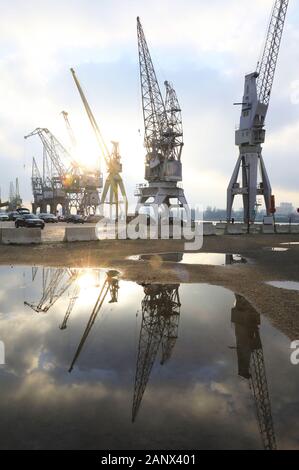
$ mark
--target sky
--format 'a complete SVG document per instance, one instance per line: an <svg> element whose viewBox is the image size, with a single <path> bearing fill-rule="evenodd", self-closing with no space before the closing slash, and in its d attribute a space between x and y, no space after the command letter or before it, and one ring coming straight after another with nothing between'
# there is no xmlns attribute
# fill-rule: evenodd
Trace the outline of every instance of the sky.
<svg viewBox="0 0 299 470"><path fill-rule="evenodd" d="M130 202L134 204L134 191L136 184L144 182L144 165L143 128L136 34L136 16L140 16L162 91L165 78L174 84L182 108L184 129L183 170L183 183L188 202L193 205L226 207L226 189L238 155L238 150L234 143L234 132L239 120L240 109L232 104L242 99L245 73L254 71L262 50L271 11L273 0L155 0L149 2L141 0L14 0L8 1L0 0L0 181L2 200L7 199L10 181L19 178L21 195L27 204L31 199L31 164L33 155L41 166L42 148L37 136L24 140L24 136L37 127L48 127L68 149L70 143L61 112L67 111L80 148L84 150L84 162L96 162L99 154L96 143L69 69L74 68L108 145L111 140L119 141L123 165L123 176ZM277 203L289 201L299 208L298 171L299 133L299 2L291 0L285 27L266 125L267 135L263 153ZM235 207L241 207L241 200L237 200Z"/></svg>

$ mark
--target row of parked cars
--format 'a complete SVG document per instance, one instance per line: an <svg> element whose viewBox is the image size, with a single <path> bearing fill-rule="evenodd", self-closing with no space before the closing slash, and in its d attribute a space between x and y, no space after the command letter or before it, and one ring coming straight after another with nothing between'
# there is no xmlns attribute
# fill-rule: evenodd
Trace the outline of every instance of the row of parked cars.
<svg viewBox="0 0 299 470"><path fill-rule="evenodd" d="M39 227L43 229L46 223L56 223L60 222L75 223L85 223L85 219L83 216L79 215L57 216L53 214L48 213L32 214L29 210L24 208L20 208L15 211L4 213L5 212L0 213L0 221L15 221L15 228L22 227Z"/></svg>

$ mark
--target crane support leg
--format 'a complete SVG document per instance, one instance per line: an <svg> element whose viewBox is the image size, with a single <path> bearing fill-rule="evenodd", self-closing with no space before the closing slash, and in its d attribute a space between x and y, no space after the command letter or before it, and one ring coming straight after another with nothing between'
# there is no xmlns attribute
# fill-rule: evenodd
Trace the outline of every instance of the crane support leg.
<svg viewBox="0 0 299 470"><path fill-rule="evenodd" d="M270 183L261 152L261 146L254 147L240 148L240 154L231 179L227 191L227 220L231 221L232 209L235 195L242 195L244 211L244 222L246 223L255 221L257 201L257 196L260 195L264 198L267 215L270 215L271 194L272 192ZM241 176L242 184L240 185L237 180L241 169ZM258 183L259 174L260 172L260 183Z"/></svg>

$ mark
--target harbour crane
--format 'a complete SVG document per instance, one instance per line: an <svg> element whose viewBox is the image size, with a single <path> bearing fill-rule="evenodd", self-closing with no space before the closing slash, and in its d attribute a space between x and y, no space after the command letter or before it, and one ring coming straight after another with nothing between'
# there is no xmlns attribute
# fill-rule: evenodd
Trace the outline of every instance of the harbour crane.
<svg viewBox="0 0 299 470"><path fill-rule="evenodd" d="M114 303L118 301L118 297L119 283L118 278L119 272L114 270L107 271L105 280L101 288L100 292L93 309L77 349L69 369L69 372L72 372L74 366L81 352L89 334L102 307L107 296L108 292L110 292L111 299L110 299L109 303Z"/></svg>
<svg viewBox="0 0 299 470"><path fill-rule="evenodd" d="M22 200L20 196L19 186L19 182L17 177L15 183L15 184L12 182L10 182L9 194L9 200L8 209L11 211L15 210L22 205Z"/></svg>
<svg viewBox="0 0 299 470"><path fill-rule="evenodd" d="M90 215L91 213L96 214L98 208L100 204L100 199L99 192L102 187L102 175L100 171L95 169L91 170L88 166L82 164L82 162L79 163L77 160L79 156L78 153L78 143L70 123L69 120L69 115L66 111L62 111L62 115L64 119L71 143L72 151L71 153L75 155L75 164L80 170L80 182L81 180L80 186L84 189L81 204L81 212L87 214L85 215Z"/></svg>
<svg viewBox="0 0 299 470"><path fill-rule="evenodd" d="M146 185L142 184L137 187L136 193L138 200L136 212L143 206L147 207L154 204L158 207L164 205L171 206L171 199L177 200L177 206L184 207L188 214L188 207L183 188L178 186L178 182L182 182L182 166L181 159L183 144L183 133L181 111L175 91L169 82L165 81L166 93L165 102L162 96L142 26L138 16L137 21L137 29L140 75L144 128L144 145L146 149L145 168L145 180L149 183Z"/></svg>
<svg viewBox="0 0 299 470"><path fill-rule="evenodd" d="M178 332L180 313L179 285L147 284L143 284L145 296L142 302L142 320L140 332L138 350L132 410L132 421L133 423L136 419L146 387L160 346L162 346L162 354L161 365L165 364L170 358L178 336Z"/></svg>
<svg viewBox="0 0 299 470"><path fill-rule="evenodd" d="M265 141L265 124L278 57L287 11L289 0L275 0L261 62L258 63L256 71L245 76L244 94L242 103L234 103L242 106L239 129L235 132L235 143L239 148L239 156L227 190L227 221L231 220L232 209L235 195L243 195L244 221L248 224L255 221L257 199L257 195L263 196L268 217L275 211L275 202L262 154L262 145ZM240 169L242 170L241 185L238 181ZM258 181L260 171L261 182Z"/></svg>
<svg viewBox="0 0 299 470"><path fill-rule="evenodd" d="M49 203L51 212L56 213L57 205L61 204L64 212L69 213L73 207L77 210L81 209L83 193L80 182L80 171L77 164L74 161L69 153L54 135L46 128L37 128L33 131L24 137L25 139L37 135L40 139L43 145L43 156L42 201L40 198L34 199L33 210L36 211L37 207L41 207L45 211ZM40 193L40 181L41 176L34 158L32 169L32 182L33 194Z"/></svg>
<svg viewBox="0 0 299 470"><path fill-rule="evenodd" d="M128 205L125 187L121 176L122 168L121 159L119 151L119 143L112 141L112 150L110 153L104 140L96 120L77 77L73 67L71 71L75 83L81 98L93 130L103 158L105 162L107 173L107 177L102 191L101 200L101 206L103 211L104 204L109 204L110 210L110 216L112 219L113 212L113 208L115 205L115 220L119 220L121 203L124 205L124 215L127 216ZM107 200L108 193L109 196Z"/></svg>
<svg viewBox="0 0 299 470"><path fill-rule="evenodd" d="M236 343L236 347L238 359L238 371L239 375L249 381L249 385L252 392L255 404L259 429L264 450L276 450L277 446L275 432L273 423L270 398L268 388L263 350L259 330L260 320L260 316L244 297L236 294L236 303L231 313L231 319L235 326Z"/></svg>

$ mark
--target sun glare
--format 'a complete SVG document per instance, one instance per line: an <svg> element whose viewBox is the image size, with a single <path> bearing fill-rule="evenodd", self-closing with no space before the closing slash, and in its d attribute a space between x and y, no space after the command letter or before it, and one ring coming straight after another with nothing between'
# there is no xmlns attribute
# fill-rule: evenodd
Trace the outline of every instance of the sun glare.
<svg viewBox="0 0 299 470"><path fill-rule="evenodd" d="M97 272L89 271L84 271L79 277L77 281L78 284L80 289L80 295L82 290L87 290L95 288L99 286L99 279L98 274Z"/></svg>

